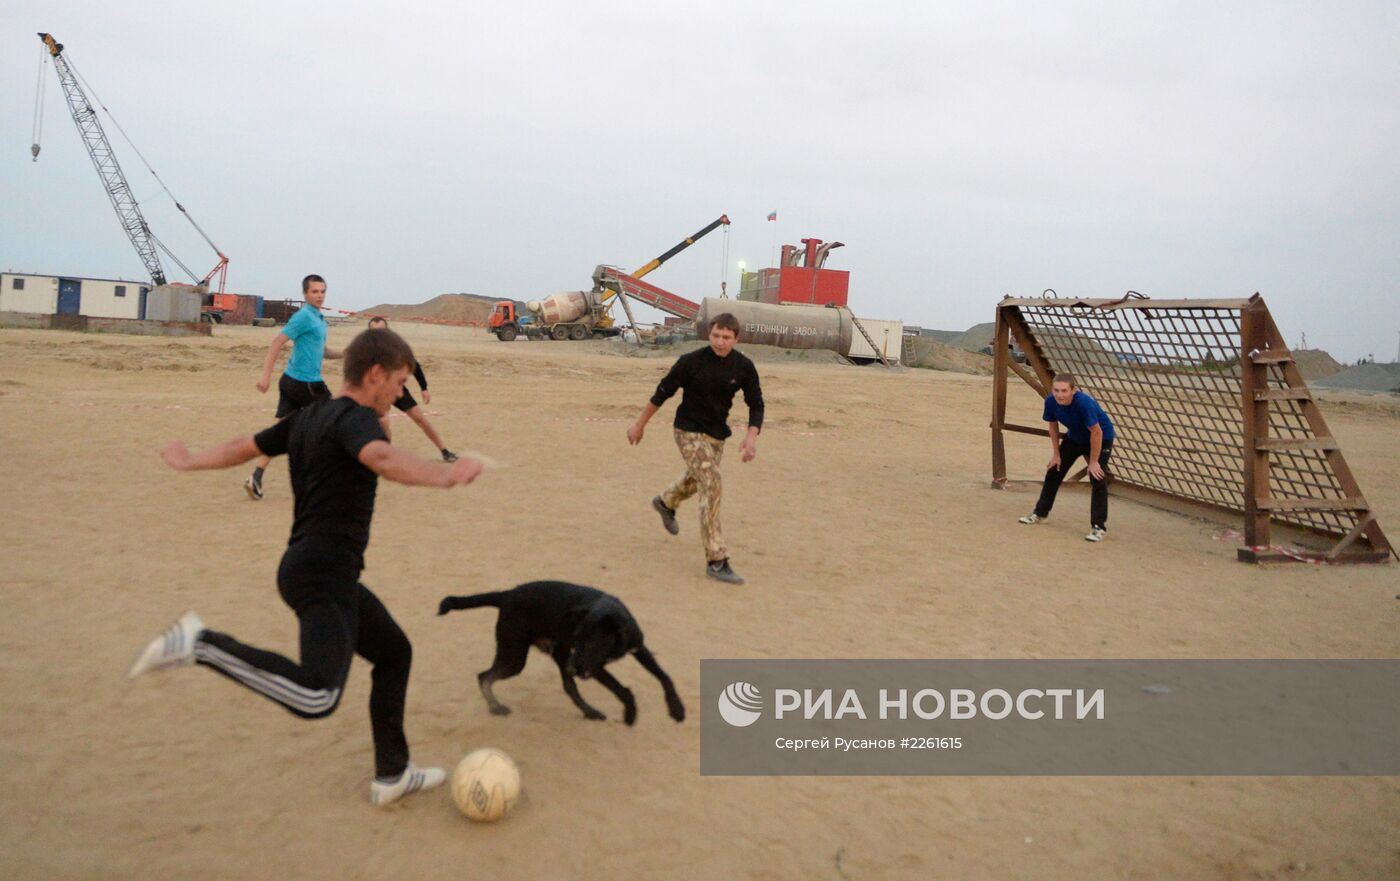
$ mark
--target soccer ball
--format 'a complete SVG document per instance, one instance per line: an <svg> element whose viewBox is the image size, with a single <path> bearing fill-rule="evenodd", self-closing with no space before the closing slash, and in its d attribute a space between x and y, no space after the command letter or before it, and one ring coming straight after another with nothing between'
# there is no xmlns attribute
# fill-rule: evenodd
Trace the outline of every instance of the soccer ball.
<svg viewBox="0 0 1400 881"><path fill-rule="evenodd" d="M506 815L518 799L521 787L519 770L513 760L502 751L490 747L473 750L460 761L453 773L451 781L452 797L460 811L471 820L482 822L493 822Z"/></svg>

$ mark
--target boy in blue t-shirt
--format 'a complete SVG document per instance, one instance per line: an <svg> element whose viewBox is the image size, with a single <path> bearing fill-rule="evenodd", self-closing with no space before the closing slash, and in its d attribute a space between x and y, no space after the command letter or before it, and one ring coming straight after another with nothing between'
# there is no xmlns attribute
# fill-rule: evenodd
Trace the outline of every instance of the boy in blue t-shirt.
<svg viewBox="0 0 1400 881"><path fill-rule="evenodd" d="M293 349L279 384L279 401L275 416L280 421L315 400L332 397L321 374L322 358L343 358L343 352L326 347L327 323L320 311L326 295L326 283L321 276L313 274L305 277L301 283L306 304L295 312L270 345L261 376L256 386L260 394L267 391L278 355L286 342L293 342ZM243 484L251 500L263 499L262 478L271 457L263 456L258 459L252 475Z"/></svg>
<svg viewBox="0 0 1400 881"><path fill-rule="evenodd" d="M1090 518L1092 531L1084 538L1097 543L1105 538L1108 503L1106 482L1107 468L1115 435L1113 423L1097 401L1078 387L1073 374L1061 373L1054 377L1051 394L1045 398L1043 418L1047 423L1052 452L1040 496L1033 513L1019 519L1022 524L1035 524L1047 518L1052 508L1060 485L1074 462L1082 456L1086 459L1092 487ZM1066 426L1068 434L1061 440L1059 429L1060 423Z"/></svg>

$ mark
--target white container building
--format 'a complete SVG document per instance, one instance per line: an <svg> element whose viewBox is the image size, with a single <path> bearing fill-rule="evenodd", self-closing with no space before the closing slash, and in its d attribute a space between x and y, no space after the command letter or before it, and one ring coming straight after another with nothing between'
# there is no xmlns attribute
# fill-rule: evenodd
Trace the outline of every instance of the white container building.
<svg viewBox="0 0 1400 881"><path fill-rule="evenodd" d="M0 274L0 311L45 314L74 315L107 318L144 319L146 315L147 296L151 288L150 283L116 279L98 279L6 272Z"/></svg>

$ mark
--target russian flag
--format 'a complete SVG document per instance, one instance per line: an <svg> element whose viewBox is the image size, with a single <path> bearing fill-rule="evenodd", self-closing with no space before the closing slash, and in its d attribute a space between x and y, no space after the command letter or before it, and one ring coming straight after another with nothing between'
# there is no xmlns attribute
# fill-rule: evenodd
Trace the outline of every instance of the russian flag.
<svg viewBox="0 0 1400 881"><path fill-rule="evenodd" d="M772 211L774 212L769 213L767 217L767 221L777 221L777 211Z"/></svg>

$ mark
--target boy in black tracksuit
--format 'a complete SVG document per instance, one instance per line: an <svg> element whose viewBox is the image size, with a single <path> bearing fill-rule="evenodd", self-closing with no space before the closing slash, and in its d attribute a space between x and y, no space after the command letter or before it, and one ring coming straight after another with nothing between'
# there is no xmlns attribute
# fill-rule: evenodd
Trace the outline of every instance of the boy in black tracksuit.
<svg viewBox="0 0 1400 881"><path fill-rule="evenodd" d="M446 777L442 769L417 767L410 760L402 721L412 653L410 642L379 599L360 581L379 476L409 485L448 487L470 483L482 469L477 461L465 458L449 467L409 455L389 445L378 422L400 394L414 359L406 342L388 330L366 330L345 351L345 385L339 397L317 401L263 431L192 455L178 440L163 449L162 458L178 471L233 467L261 455L288 455L295 502L293 530L277 573L279 594L299 619L301 663L205 628L199 617L190 611L144 648L128 676L199 662L304 718L326 717L338 707L353 655L358 654L373 664L370 706L376 768L370 799L377 805L389 804L407 794L440 785Z"/></svg>
<svg viewBox="0 0 1400 881"><path fill-rule="evenodd" d="M442 438L431 424L413 396L405 386L403 393L395 402L393 406L414 421L440 452L443 460L449 463L457 460L458 456L445 446ZM412 373L422 391L425 403L431 403L431 395L428 389L428 383L420 363L415 359ZM367 325L371 328L388 328L388 321L381 317L372 317ZM386 437L391 437L389 421L387 417L380 419Z"/></svg>

